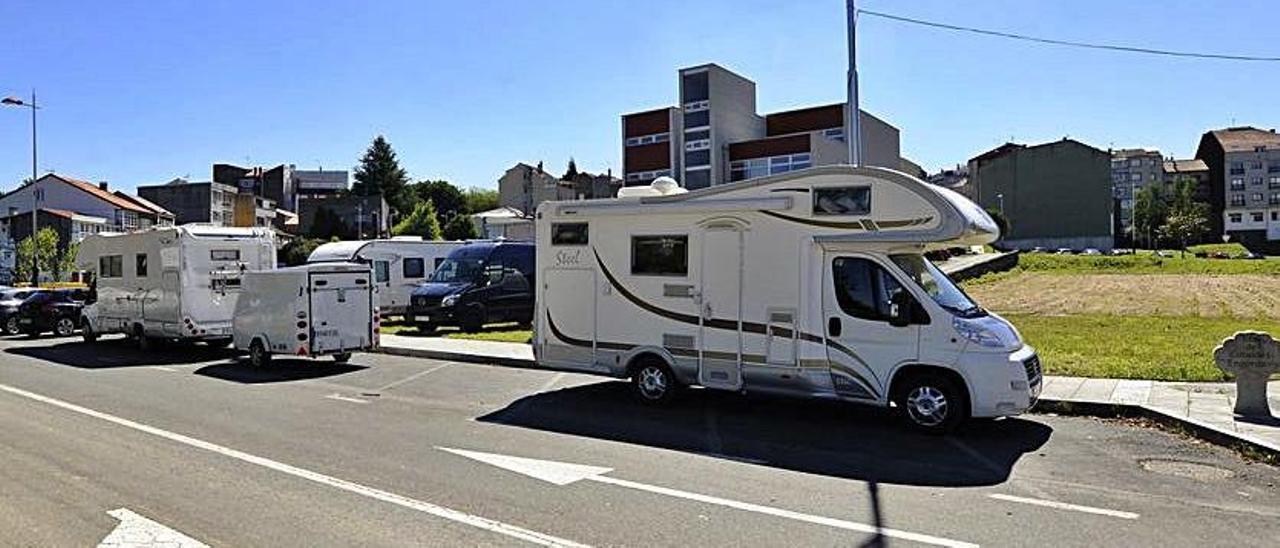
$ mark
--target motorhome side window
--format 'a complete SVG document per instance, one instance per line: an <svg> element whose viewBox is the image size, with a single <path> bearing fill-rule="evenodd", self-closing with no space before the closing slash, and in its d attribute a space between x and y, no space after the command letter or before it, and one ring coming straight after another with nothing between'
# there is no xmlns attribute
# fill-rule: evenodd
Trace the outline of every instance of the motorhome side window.
<svg viewBox="0 0 1280 548"><path fill-rule="evenodd" d="M869 215L871 208L871 187L862 186L858 187L838 187L814 188L813 215Z"/></svg>
<svg viewBox="0 0 1280 548"><path fill-rule="evenodd" d="M403 277L406 279L417 279L425 277L425 263L423 258L405 258L403 261Z"/></svg>
<svg viewBox="0 0 1280 548"><path fill-rule="evenodd" d="M588 236L588 223L552 223L552 245L586 245L589 243Z"/></svg>
<svg viewBox="0 0 1280 548"><path fill-rule="evenodd" d="M118 278L123 277L123 257L120 255L112 255L110 256L101 256L99 259L99 277L104 278Z"/></svg>
<svg viewBox="0 0 1280 548"><path fill-rule="evenodd" d="M135 276L140 277L148 277L148 255L144 253L135 255Z"/></svg>
<svg viewBox="0 0 1280 548"><path fill-rule="evenodd" d="M904 289L893 276L878 264L868 259L858 258L838 258L833 261L833 279L836 297L841 310L852 317L876 321L885 321L889 320L892 295Z"/></svg>
<svg viewBox="0 0 1280 548"><path fill-rule="evenodd" d="M389 265L388 261L377 260L379 261L373 261L375 282L381 283L389 281Z"/></svg>
<svg viewBox="0 0 1280 548"><path fill-rule="evenodd" d="M231 250L211 250L211 260L216 261L240 261L240 251L233 249Z"/></svg>
<svg viewBox="0 0 1280 548"><path fill-rule="evenodd" d="M632 256L631 273L635 275L682 276L688 275L688 235L656 235L652 236L632 236Z"/></svg>

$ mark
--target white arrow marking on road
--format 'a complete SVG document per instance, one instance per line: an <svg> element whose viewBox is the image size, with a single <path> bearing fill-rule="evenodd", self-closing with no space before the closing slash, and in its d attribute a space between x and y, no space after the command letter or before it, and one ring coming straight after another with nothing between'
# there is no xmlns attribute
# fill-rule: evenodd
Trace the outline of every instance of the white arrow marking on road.
<svg viewBox="0 0 1280 548"><path fill-rule="evenodd" d="M584 480L627 488L724 507L836 528L872 534L927 544L959 548L977 548L976 544L923 534L881 527L834 518L807 514L788 510L651 485L604 476L611 468L536 459L442 447L438 449L561 486Z"/></svg>
<svg viewBox="0 0 1280 548"><path fill-rule="evenodd" d="M161 546L183 548L209 548L203 543L125 508L120 508L107 513L121 522L98 544L98 548L112 548Z"/></svg>

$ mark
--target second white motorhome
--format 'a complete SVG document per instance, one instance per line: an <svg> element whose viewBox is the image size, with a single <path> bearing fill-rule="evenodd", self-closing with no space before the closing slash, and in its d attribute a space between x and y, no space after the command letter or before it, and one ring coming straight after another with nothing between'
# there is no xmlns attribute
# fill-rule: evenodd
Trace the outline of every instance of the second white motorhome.
<svg viewBox="0 0 1280 548"><path fill-rule="evenodd" d="M86 305L81 323L84 339L92 341L102 334L121 333L133 337L144 347L153 339L200 340L215 344L230 344L232 317L240 290L241 277L245 271L275 268L276 248L273 235L268 229L215 227L202 225L181 225L125 234L100 234L87 236L78 247L77 266L93 275L90 303Z"/></svg>
<svg viewBox="0 0 1280 548"><path fill-rule="evenodd" d="M428 280L435 269L453 250L465 245L466 241L435 241L400 237L391 239L331 242L318 246L307 259L309 264L332 262L352 262L369 264L373 270L375 287L377 291L380 311L385 315L403 315L409 303L411 293L418 285Z"/></svg>
<svg viewBox="0 0 1280 548"><path fill-rule="evenodd" d="M621 193L618 199L542 203L537 212L537 278L539 283L533 342L536 359L542 365L631 378L637 394L645 401L664 401L682 386L824 398L896 407L916 428L947 432L969 417L1007 416L1025 412L1039 395L1041 375L1038 357L1008 322L982 309L922 254L931 249L991 243L999 237L995 223L981 208L959 194L892 170L827 166L686 192L668 178Z"/></svg>

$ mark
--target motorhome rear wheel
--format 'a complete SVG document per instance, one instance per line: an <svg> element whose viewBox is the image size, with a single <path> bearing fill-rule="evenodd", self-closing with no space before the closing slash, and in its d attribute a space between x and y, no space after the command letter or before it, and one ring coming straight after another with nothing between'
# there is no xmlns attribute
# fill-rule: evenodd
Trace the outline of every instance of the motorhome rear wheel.
<svg viewBox="0 0 1280 548"><path fill-rule="evenodd" d="M638 398L643 402L649 404L659 404L669 402L678 389L678 382L670 369L661 359L654 357L642 357L640 362L636 365L632 379L633 388Z"/></svg>

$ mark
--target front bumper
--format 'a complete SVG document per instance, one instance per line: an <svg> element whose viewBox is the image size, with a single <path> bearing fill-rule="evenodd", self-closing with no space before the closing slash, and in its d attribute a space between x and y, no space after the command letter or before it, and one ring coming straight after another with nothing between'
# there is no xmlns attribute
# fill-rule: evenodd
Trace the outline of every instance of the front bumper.
<svg viewBox="0 0 1280 548"><path fill-rule="evenodd" d="M972 399L972 417L995 417L1019 415L1031 409L1038 399L1043 385L1043 376L1038 356L1031 346L1025 345L1018 350L1008 353L987 353L969 352L961 357L960 364L969 382Z"/></svg>
<svg viewBox="0 0 1280 548"><path fill-rule="evenodd" d="M454 307L430 306L423 307L419 306L411 306L405 311L404 321L407 323L430 323L440 325L455 323L456 319Z"/></svg>

